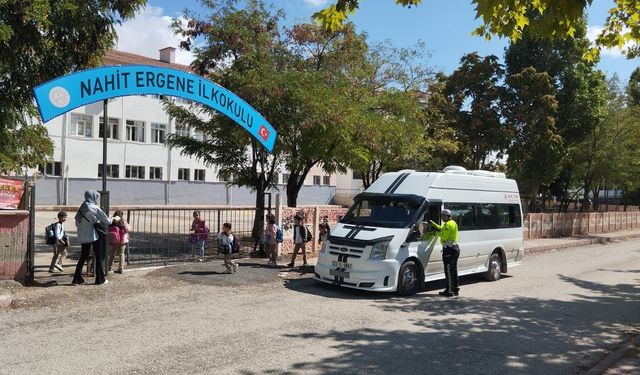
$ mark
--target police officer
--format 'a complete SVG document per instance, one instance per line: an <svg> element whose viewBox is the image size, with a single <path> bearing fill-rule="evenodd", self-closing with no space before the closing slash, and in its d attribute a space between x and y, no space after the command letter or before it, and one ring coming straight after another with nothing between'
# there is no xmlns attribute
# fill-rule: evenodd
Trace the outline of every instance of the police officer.
<svg viewBox="0 0 640 375"><path fill-rule="evenodd" d="M442 296L449 297L458 296L459 292L459 284L457 268L457 262L460 254L460 250L458 244L458 227L455 221L451 217L451 213L449 209L443 209L440 214L443 223L441 226L430 219L430 224L434 227L443 247L443 257L444 269L447 285L445 290L438 293Z"/></svg>

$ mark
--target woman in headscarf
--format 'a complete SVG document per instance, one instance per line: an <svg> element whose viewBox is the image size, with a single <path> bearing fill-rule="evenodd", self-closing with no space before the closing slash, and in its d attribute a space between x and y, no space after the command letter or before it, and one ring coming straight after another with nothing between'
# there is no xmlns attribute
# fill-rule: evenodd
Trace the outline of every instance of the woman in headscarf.
<svg viewBox="0 0 640 375"><path fill-rule="evenodd" d="M100 208L97 204L100 194L94 190L87 190L84 194L85 199L75 216L75 222L77 229L77 238L81 245L81 255L76 268L72 284L82 284L85 282L82 276L82 269L89 256L91 248L93 245L95 270L95 285L104 285L109 282L105 278L104 270L101 262L104 258L102 241L106 240L104 234L109 225L117 218L109 218ZM97 224L104 228L104 232L99 234L94 225Z"/></svg>

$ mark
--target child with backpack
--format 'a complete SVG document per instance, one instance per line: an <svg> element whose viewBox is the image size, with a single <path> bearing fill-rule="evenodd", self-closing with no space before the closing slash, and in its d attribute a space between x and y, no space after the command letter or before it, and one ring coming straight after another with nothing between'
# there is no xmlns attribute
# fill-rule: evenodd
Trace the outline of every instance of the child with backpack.
<svg viewBox="0 0 640 375"><path fill-rule="evenodd" d="M63 270L62 264L68 253L66 249L68 246L68 238L65 232L64 223L67 218L67 213L61 210L57 215L58 222L54 223L47 227L46 234L47 240L47 244L53 245L53 255L50 267L48 272L53 273L56 269L62 272Z"/></svg>
<svg viewBox="0 0 640 375"><path fill-rule="evenodd" d="M194 233L191 234L189 239L191 244L192 257L196 257L196 250L199 249L200 255L199 261L203 261L205 254L205 243L210 237L210 232L204 220L201 219L200 215L200 211L197 210L193 212L193 221L190 230Z"/></svg>
<svg viewBox="0 0 640 375"><path fill-rule="evenodd" d="M267 224L263 233L263 238L264 250L268 259L268 266L274 267L277 266L276 257L277 259L277 244L282 241L282 231L276 223L276 217L271 213L267 213L266 218Z"/></svg>
<svg viewBox="0 0 640 375"><path fill-rule="evenodd" d="M309 230L304 226L302 222L303 218L298 213L294 217L294 226L293 230L294 240L294 247L291 262L286 266L290 268L294 266L298 251L302 250L303 262L302 268L308 266L307 262L306 253L306 243L312 240L312 236Z"/></svg>
<svg viewBox="0 0 640 375"><path fill-rule="evenodd" d="M116 254L119 256L119 266L115 273L123 274L126 247L129 242L129 227L128 223L124 219L122 210L118 210L114 213L114 217L118 217L120 220L114 220L108 231L110 246L111 245L108 262L108 269L110 273Z"/></svg>
<svg viewBox="0 0 640 375"><path fill-rule="evenodd" d="M231 232L232 227L231 223L226 222L223 224L222 231L217 235L218 241L218 251L224 255L224 265L227 269L227 273L233 273L237 272L238 268L238 264L232 261L231 260L231 253L235 251L234 247L237 247L237 239Z"/></svg>

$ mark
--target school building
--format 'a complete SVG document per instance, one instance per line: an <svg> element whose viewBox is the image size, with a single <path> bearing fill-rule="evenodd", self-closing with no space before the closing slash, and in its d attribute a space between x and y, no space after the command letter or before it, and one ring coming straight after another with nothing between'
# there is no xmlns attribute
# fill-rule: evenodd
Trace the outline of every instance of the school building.
<svg viewBox="0 0 640 375"><path fill-rule="evenodd" d="M254 205L256 196L248 189L228 185L226 180L219 175L215 167L207 167L196 159L180 154L180 149L167 147L164 140L168 134L176 132L203 140L204 134L183 129L176 129L176 124L164 110L160 97L155 95L119 97L109 100L107 126L108 149L107 156L107 188L111 193L111 204L160 205ZM101 190L102 172L102 140L104 129L103 102L97 102L73 110L44 124L55 146L53 160L41 167L36 186L36 201L38 205L73 205L82 203L84 191L88 189ZM361 180L354 179L352 171L342 174L329 175L316 166L311 170L299 195L298 204L327 204L347 200L361 190ZM104 65L149 65L171 68L191 72L188 66L175 63L175 48L168 47L159 51L158 59L112 50L105 56ZM284 200L287 170L278 175L278 188L271 193L281 192ZM170 98L179 104L189 105L188 101L181 98Z"/></svg>

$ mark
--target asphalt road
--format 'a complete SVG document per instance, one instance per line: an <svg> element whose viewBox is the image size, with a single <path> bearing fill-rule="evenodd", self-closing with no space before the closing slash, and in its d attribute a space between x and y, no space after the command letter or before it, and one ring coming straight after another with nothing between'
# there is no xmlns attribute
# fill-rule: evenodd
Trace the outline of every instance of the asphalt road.
<svg viewBox="0 0 640 375"><path fill-rule="evenodd" d="M17 307L0 312L0 374L67 374L99 372L103 374L265 374L546 374L583 373L632 335L640 334L640 239L529 256L521 267L514 268L499 282L486 282L476 277L462 277L461 296L455 300L438 297L442 283L430 283L422 293L405 299L392 294L365 293L319 284L310 279L311 270L288 272L264 269L254 262L245 264L236 275L224 275L219 263L191 264L147 272L132 272L116 278L107 286L59 286L48 288L11 288Z"/></svg>

